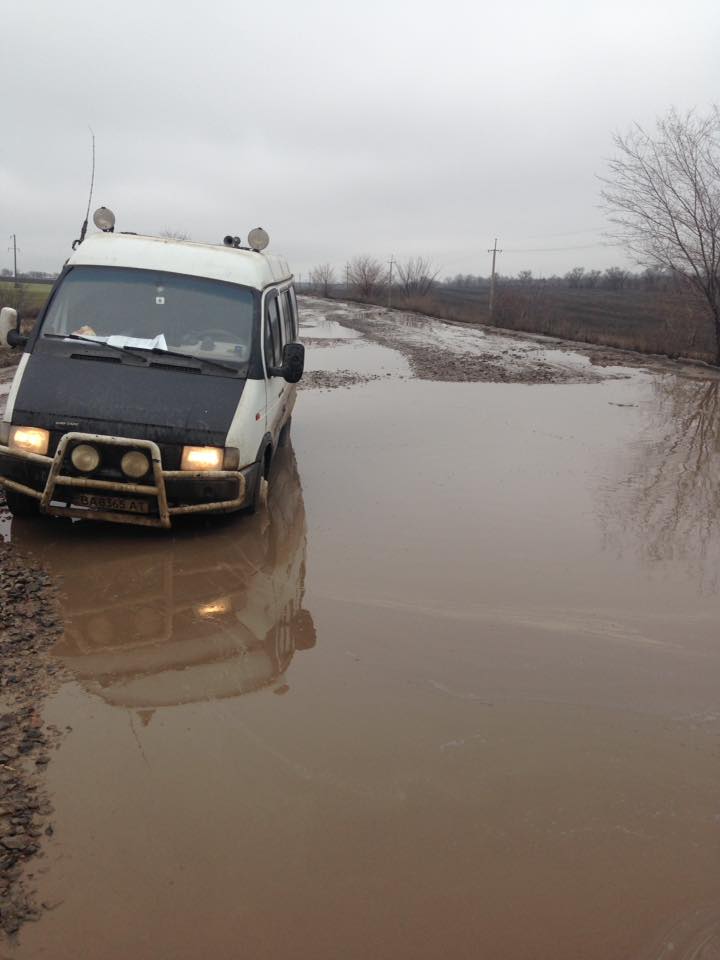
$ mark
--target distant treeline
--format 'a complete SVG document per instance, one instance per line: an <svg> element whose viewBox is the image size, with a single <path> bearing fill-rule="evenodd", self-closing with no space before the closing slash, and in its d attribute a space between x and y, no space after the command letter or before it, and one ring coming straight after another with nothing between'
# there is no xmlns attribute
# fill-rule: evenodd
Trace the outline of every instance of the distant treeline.
<svg viewBox="0 0 720 960"><path fill-rule="evenodd" d="M653 291L662 290L677 290L683 286L684 279L669 271L653 268L635 272L618 267L611 267L604 270L586 268L578 266L561 276L556 274L549 277L534 277L531 270L522 270L515 276L496 275L496 281L506 285L535 286L575 289L602 289L614 291L628 289ZM470 274L457 274L442 281L443 286L455 288L489 288L491 278Z"/></svg>
<svg viewBox="0 0 720 960"><path fill-rule="evenodd" d="M52 284L57 278L57 274L39 271L26 271L28 272L18 273L17 282L24 283L43 283ZM0 281L14 281L14 276L11 270L5 268L0 271Z"/></svg>

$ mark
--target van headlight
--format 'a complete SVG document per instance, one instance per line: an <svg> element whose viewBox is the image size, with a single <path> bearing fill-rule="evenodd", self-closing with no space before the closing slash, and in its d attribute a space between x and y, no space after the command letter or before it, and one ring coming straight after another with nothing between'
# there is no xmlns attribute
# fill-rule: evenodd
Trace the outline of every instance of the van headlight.
<svg viewBox="0 0 720 960"><path fill-rule="evenodd" d="M181 461L181 470L186 471L214 471L222 469L224 456L224 452L223 448L207 447L185 446L183 449Z"/></svg>
<svg viewBox="0 0 720 960"><path fill-rule="evenodd" d="M10 449L16 449L31 453L42 455L46 455L49 445L49 431L41 428L16 426L11 426L8 445Z"/></svg>

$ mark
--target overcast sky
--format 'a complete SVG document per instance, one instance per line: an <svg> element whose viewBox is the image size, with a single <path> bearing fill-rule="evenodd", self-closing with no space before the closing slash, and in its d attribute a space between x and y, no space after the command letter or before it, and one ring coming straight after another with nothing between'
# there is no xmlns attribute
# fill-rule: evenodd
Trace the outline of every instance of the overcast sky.
<svg viewBox="0 0 720 960"><path fill-rule="evenodd" d="M597 175L612 150L611 135L636 121L648 126L671 106L703 109L720 96L720 2L709 0L496 2L365 0L351 4L337 0L206 0L202 4L164 0L32 0L0 4L0 266L12 266L9 234L17 233L20 269L57 270L68 255L88 203L91 125L98 141L94 207L103 204L115 210L119 229L153 233L172 228L210 242L261 225L271 234L271 251L286 254L297 275L326 260L340 270L354 254L431 256L443 274L490 272L487 248L499 237L501 273L562 274L576 264L599 268L629 263L618 249L603 245L604 216L599 207Z"/></svg>

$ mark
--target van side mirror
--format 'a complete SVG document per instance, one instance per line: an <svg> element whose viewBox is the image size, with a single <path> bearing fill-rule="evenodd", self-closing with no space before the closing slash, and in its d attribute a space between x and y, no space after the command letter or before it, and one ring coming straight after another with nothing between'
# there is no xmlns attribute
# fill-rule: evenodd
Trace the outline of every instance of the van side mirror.
<svg viewBox="0 0 720 960"><path fill-rule="evenodd" d="M297 383L302 377L304 370L305 349L303 345L295 342L285 344L283 349L283 353L282 357L283 361L282 366L279 372L288 383Z"/></svg>
<svg viewBox="0 0 720 960"><path fill-rule="evenodd" d="M24 347L28 340L28 337L20 333L17 311L13 308L5 307L0 310L0 345L6 345L10 347Z"/></svg>

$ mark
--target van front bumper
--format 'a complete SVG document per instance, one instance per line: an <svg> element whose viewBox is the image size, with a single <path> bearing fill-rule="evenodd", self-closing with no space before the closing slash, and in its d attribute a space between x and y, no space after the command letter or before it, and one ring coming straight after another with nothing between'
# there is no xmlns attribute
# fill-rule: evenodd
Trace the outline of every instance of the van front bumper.
<svg viewBox="0 0 720 960"><path fill-rule="evenodd" d="M230 512L241 508L252 485L256 465L237 471L184 471L163 469L161 452L157 444L151 441L74 432L63 435L54 456L43 456L0 445L0 485L38 500L40 511L45 514L147 526L169 528L173 516L195 513ZM146 479L139 482L105 479L77 474L69 460L70 451L78 443L88 443L97 447L118 446L144 451L150 457L151 469ZM113 509L98 509L93 506L72 504L75 498L97 503L113 503Z"/></svg>

